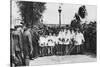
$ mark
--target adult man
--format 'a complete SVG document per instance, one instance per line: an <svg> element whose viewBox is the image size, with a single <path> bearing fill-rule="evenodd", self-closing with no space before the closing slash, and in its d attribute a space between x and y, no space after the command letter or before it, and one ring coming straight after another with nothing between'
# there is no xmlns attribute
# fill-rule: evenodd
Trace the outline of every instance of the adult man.
<svg viewBox="0 0 100 67"><path fill-rule="evenodd" d="M25 30L24 28L23 37L23 48L24 58L26 62L25 62L27 66L29 63L29 59L32 59L33 51L32 36L30 32L31 30L31 28L26 28Z"/></svg>
<svg viewBox="0 0 100 67"><path fill-rule="evenodd" d="M40 36L39 40L38 43L39 41L40 51L40 55L43 56L46 54L46 47L48 46L47 43L47 38L46 37Z"/></svg>
<svg viewBox="0 0 100 67"><path fill-rule="evenodd" d="M50 55L51 55L55 54L53 53L53 49L55 45L55 44L52 34L51 36L51 32L48 37L48 45L50 48Z"/></svg>
<svg viewBox="0 0 100 67"><path fill-rule="evenodd" d="M14 63L16 67L17 66L24 65L23 51L22 37L23 30L22 27L15 27L15 30L13 31L11 31L11 59L12 57L11 61L14 61L10 63Z"/></svg>
<svg viewBox="0 0 100 67"><path fill-rule="evenodd" d="M76 31L75 40L75 44L77 51L77 53L82 53L82 51L81 47L84 41L84 36L83 35L79 30L77 33Z"/></svg>

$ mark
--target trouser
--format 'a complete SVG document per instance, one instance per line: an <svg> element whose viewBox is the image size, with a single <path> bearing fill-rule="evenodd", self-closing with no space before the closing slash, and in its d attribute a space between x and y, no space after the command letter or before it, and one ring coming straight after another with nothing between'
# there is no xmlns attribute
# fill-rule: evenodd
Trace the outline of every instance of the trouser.
<svg viewBox="0 0 100 67"><path fill-rule="evenodd" d="M62 52L64 56L66 53L66 45L64 43L62 46Z"/></svg>
<svg viewBox="0 0 100 67"><path fill-rule="evenodd" d="M58 45L57 48L57 54L59 55L61 52L61 45Z"/></svg>
<svg viewBox="0 0 100 67"><path fill-rule="evenodd" d="M54 46L52 46L52 55L54 55Z"/></svg>
<svg viewBox="0 0 100 67"><path fill-rule="evenodd" d="M24 65L24 66L28 66L29 65L30 53L26 53L29 52L25 50L23 51L24 59L23 58L24 62L23 61Z"/></svg>
<svg viewBox="0 0 100 67"><path fill-rule="evenodd" d="M27 66L29 65L29 58L30 60L33 56L33 51L32 54L30 52L31 50L29 46L30 45L24 44L23 50L24 60L24 65Z"/></svg>
<svg viewBox="0 0 100 67"><path fill-rule="evenodd" d="M36 46L34 46L34 54L33 52L34 57L38 57L38 47Z"/></svg>
<svg viewBox="0 0 100 67"><path fill-rule="evenodd" d="M55 53L57 56L58 54L59 47L58 49L58 47L60 46L56 45L55 50L56 48Z"/></svg>
<svg viewBox="0 0 100 67"><path fill-rule="evenodd" d="M53 55L56 55L56 51L57 47L56 49L57 46L54 46L53 49Z"/></svg>
<svg viewBox="0 0 100 67"><path fill-rule="evenodd" d="M52 55L53 49L52 45L51 47L50 45L50 55Z"/></svg>
<svg viewBox="0 0 100 67"><path fill-rule="evenodd" d="M45 57L46 55L46 46L43 47L43 53Z"/></svg>
<svg viewBox="0 0 100 67"><path fill-rule="evenodd" d="M11 67L16 66L17 62L16 64L15 57L12 55L10 55L10 65Z"/></svg>
<svg viewBox="0 0 100 67"><path fill-rule="evenodd" d="M76 49L77 51L76 50L77 54L81 54L82 52L82 45L76 45Z"/></svg>
<svg viewBox="0 0 100 67"><path fill-rule="evenodd" d="M21 66L25 65L25 61L24 58L23 53L19 51L15 51L15 56L11 55L10 59L11 57L11 65L12 67L12 63L16 65L14 66Z"/></svg>
<svg viewBox="0 0 100 67"><path fill-rule="evenodd" d="M54 55L57 55L57 48L58 50L57 46L58 45L54 46L53 51Z"/></svg>
<svg viewBox="0 0 100 67"><path fill-rule="evenodd" d="M66 45L65 48L65 55L67 55L68 51L68 46L70 45Z"/></svg>
<svg viewBox="0 0 100 67"><path fill-rule="evenodd" d="M63 55L63 45L60 45L60 55Z"/></svg>
<svg viewBox="0 0 100 67"><path fill-rule="evenodd" d="M47 48L48 47L44 46L42 47L41 48L41 56L45 56L47 53Z"/></svg>
<svg viewBox="0 0 100 67"><path fill-rule="evenodd" d="M50 55L50 48L52 47L48 46L47 45L48 55Z"/></svg>
<svg viewBox="0 0 100 67"><path fill-rule="evenodd" d="M39 55L42 56L42 47L40 45L39 50Z"/></svg>
<svg viewBox="0 0 100 67"><path fill-rule="evenodd" d="M41 56L44 56L44 47L41 47Z"/></svg>
<svg viewBox="0 0 100 67"><path fill-rule="evenodd" d="M47 57L48 53L48 48L49 47L45 46L45 54Z"/></svg>

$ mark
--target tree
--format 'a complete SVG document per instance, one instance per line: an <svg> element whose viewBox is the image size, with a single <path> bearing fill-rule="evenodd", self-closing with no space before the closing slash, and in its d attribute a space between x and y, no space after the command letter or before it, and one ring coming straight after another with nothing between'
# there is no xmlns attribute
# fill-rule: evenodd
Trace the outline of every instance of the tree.
<svg viewBox="0 0 100 67"><path fill-rule="evenodd" d="M72 19L70 26L73 27L71 28L75 30L78 29L82 32L83 31L81 23L81 18L84 19L85 18L87 14L86 8L83 4L80 8L79 6L79 9L77 13L76 12L73 20Z"/></svg>
<svg viewBox="0 0 100 67"><path fill-rule="evenodd" d="M39 21L42 16L42 14L46 8L45 7L45 3L39 2L32 2L22 1L18 1L18 6L19 6L22 18L22 20L25 22L23 24L27 27L31 27Z"/></svg>
<svg viewBox="0 0 100 67"><path fill-rule="evenodd" d="M84 24L83 29L84 27L84 31L85 45L85 50L91 52L89 51L96 53L96 46L97 48L96 43L96 41L97 37L96 39L97 34L96 25L96 21L92 22L94 21L90 21L90 23L88 24Z"/></svg>
<svg viewBox="0 0 100 67"><path fill-rule="evenodd" d="M86 17L87 13L87 11L85 5L83 5L79 8L78 13L78 14L82 19Z"/></svg>

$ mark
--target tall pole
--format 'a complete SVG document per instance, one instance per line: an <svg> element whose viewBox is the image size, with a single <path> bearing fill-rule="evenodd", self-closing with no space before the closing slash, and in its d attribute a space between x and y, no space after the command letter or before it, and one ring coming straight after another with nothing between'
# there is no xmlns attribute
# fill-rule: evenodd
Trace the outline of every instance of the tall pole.
<svg viewBox="0 0 100 67"><path fill-rule="evenodd" d="M61 13L62 9L61 11L61 5L59 5L59 10L58 8L59 16L59 28L61 25Z"/></svg>

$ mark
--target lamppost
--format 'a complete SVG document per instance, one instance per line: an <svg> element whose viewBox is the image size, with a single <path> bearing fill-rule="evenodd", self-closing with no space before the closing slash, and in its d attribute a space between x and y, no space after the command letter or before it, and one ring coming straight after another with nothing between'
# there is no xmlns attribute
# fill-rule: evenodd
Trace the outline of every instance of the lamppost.
<svg viewBox="0 0 100 67"><path fill-rule="evenodd" d="M58 8L59 16L59 28L61 25L61 14L62 8L61 10L61 5L59 5L59 10Z"/></svg>

